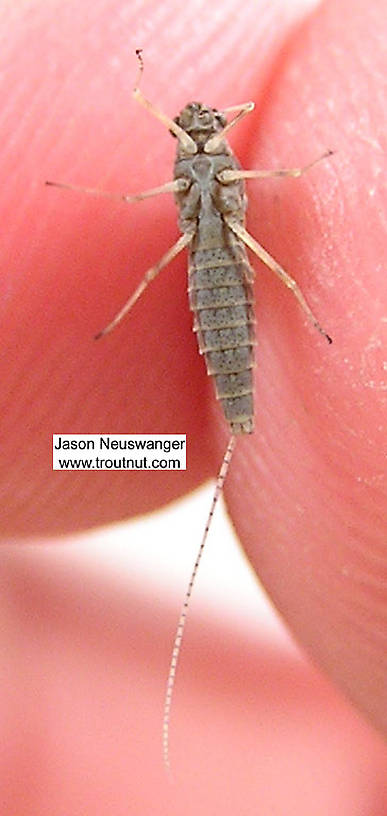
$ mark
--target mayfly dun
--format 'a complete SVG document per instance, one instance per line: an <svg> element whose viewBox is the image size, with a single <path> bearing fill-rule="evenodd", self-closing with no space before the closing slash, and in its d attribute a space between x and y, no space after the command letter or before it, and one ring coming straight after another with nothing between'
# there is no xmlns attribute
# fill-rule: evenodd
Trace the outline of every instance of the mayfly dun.
<svg viewBox="0 0 387 816"><path fill-rule="evenodd" d="M316 318L295 281L245 229L246 200L244 180L280 176L299 177L318 162L333 153L329 150L309 164L300 168L269 170L241 170L226 139L227 133L254 109L254 103L250 102L229 107L221 111L197 102L188 103L173 121L145 98L139 88L143 67L142 53L138 48L139 74L133 93L134 98L164 125L178 141L173 179L158 187L133 195L117 195L92 188L84 188L52 182L46 184L122 199L130 203L163 193L173 192L179 213L180 238L144 276L137 288L111 322L96 335L96 339L110 333L131 309L152 280L187 246L189 253L188 292L200 354L204 355L208 374L214 378L215 390L230 431L230 438L221 464L207 521L189 583L186 591L173 646L165 696L163 723L163 755L165 766L169 768L169 728L173 690L190 599L217 502L222 491L238 435L253 433L254 427L253 387L252 381L254 333L253 271L247 256L246 246L278 276L294 295L307 318L328 342L333 342Z"/></svg>

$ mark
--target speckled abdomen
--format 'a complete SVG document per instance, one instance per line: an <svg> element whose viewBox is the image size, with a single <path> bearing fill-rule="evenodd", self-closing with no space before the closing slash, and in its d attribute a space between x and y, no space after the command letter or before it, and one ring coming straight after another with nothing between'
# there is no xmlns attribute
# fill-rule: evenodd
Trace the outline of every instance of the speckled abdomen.
<svg viewBox="0 0 387 816"><path fill-rule="evenodd" d="M224 246L216 248L193 247L190 255L188 285L190 307L194 313L194 330L197 334L200 353L204 354L208 374L214 377L216 393L233 434L252 433L254 425L253 388L252 381L254 330L253 294L250 279L252 274L244 247L235 238L225 224L223 230Z"/></svg>

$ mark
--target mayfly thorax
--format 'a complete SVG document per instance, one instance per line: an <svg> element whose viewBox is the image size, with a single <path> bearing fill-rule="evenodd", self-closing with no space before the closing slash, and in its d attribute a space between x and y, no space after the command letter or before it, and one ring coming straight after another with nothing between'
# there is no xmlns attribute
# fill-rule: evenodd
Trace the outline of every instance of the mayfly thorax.
<svg viewBox="0 0 387 816"><path fill-rule="evenodd" d="M139 80L133 92L134 98L166 126L177 140L174 180L158 187L132 196L111 194L92 188L83 188L51 182L47 184L123 199L130 203L162 193L173 192L179 211L179 225L182 235L154 266L148 270L137 288L116 316L95 338L100 338L112 330L130 310L146 288L162 269L187 246L189 252L188 291L200 353L204 355L208 374L214 378L215 390L230 430L230 437L219 472L208 518L184 600L173 647L164 706L163 729L163 752L165 765L169 768L169 728L171 704L177 666L190 598L217 501L222 490L238 435L252 433L254 428L253 386L252 380L254 333L253 271L246 252L246 246L276 274L291 291L309 320L328 342L332 342L315 317L296 282L245 229L245 212L246 208L245 179L278 176L300 176L321 159L332 154L328 151L311 163L301 168L270 170L245 170L240 168L225 138L228 132L255 107L252 101L220 111L197 102L188 103L173 121L144 97L138 86ZM141 51L137 50L140 66L139 79L143 70ZM236 114L228 121L228 114Z"/></svg>

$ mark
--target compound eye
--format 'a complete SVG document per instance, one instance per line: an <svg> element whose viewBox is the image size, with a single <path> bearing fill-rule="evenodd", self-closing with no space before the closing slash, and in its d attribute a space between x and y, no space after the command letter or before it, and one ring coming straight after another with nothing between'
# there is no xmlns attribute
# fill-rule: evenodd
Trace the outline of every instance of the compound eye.
<svg viewBox="0 0 387 816"><path fill-rule="evenodd" d="M219 111L215 109L213 109L213 111L214 117L221 127L222 130L225 127L227 123L227 119L225 115Z"/></svg>
<svg viewBox="0 0 387 816"><path fill-rule="evenodd" d="M180 127L184 130L186 130L187 126L189 125L190 119L190 118L184 109L180 114L175 117L173 121ZM171 134L174 135L176 134Z"/></svg>

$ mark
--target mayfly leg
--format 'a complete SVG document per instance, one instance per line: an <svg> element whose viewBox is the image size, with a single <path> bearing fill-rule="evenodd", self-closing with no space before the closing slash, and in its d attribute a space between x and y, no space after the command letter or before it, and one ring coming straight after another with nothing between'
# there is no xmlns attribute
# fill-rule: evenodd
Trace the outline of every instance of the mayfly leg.
<svg viewBox="0 0 387 816"><path fill-rule="evenodd" d="M313 313L296 281L286 271L249 233L239 220L232 216L225 215L224 220L236 236L248 246L267 267L271 269L290 290L297 300L310 322L326 339L328 343L332 343L332 337L323 329ZM333 155L334 151L329 149L316 159L302 167L292 168L282 168L270 170L255 169L251 170L239 169L224 169L218 173L217 178L221 183L226 185L240 180L260 178L279 177L293 177L298 178L309 170L319 162Z"/></svg>
<svg viewBox="0 0 387 816"><path fill-rule="evenodd" d="M193 233L185 232L167 252L162 257L156 264L147 271L137 288L111 322L102 330L95 335L95 339L99 339L112 331L129 311L140 297L151 281L155 279L159 272L166 266L192 241ZM95 188L87 188L75 185L58 182L46 181L46 185L53 186L84 193L123 200L128 203L133 203L164 193L176 193L185 189L186 185L183 179L176 179L154 188L132 195L123 194L108 192Z"/></svg>
<svg viewBox="0 0 387 816"><path fill-rule="evenodd" d="M223 129L210 138L207 142L204 149L204 153L212 153L217 150L218 147L222 142L230 130L236 125L247 115L254 110L255 105L254 102L249 102L223 109L222 113L238 112L236 116L229 122L225 125Z"/></svg>
<svg viewBox="0 0 387 816"><path fill-rule="evenodd" d="M181 145L188 154L192 155L198 152L194 141L184 129L179 126L176 122L161 111L143 95L139 88L140 81L144 68L142 56L142 49L136 49L136 55L139 61L139 71L138 78L132 93L135 100L145 108L177 137Z"/></svg>
<svg viewBox="0 0 387 816"><path fill-rule="evenodd" d="M98 188L94 188L47 180L45 183L48 186L54 186L59 188L113 199L125 201L127 203L135 203L160 194L167 193L173 193L177 192L183 188L179 180L169 181L157 187L131 195L102 190Z"/></svg>
<svg viewBox="0 0 387 816"><path fill-rule="evenodd" d="M254 170L236 169L226 169L219 172L217 178L223 183L233 182L237 180L246 179L277 177L293 177L298 178L309 170L318 163L334 154L334 151L329 149L316 159L304 166L295 168L283 168L267 170L253 169Z"/></svg>
<svg viewBox="0 0 387 816"><path fill-rule="evenodd" d="M185 596L176 632L172 653L168 676L164 707L163 724L163 755L165 767L170 771L169 750L169 734L170 714L178 660L180 654L183 636L187 618L189 603L202 556L207 539L213 515L227 475L236 441L236 436L231 434L216 481L216 485L207 521Z"/></svg>
<svg viewBox="0 0 387 816"><path fill-rule="evenodd" d="M230 228L257 256L264 264L270 268L291 291L295 297L309 320L312 324L326 339L328 343L332 343L332 339L328 333L323 329L308 304L300 288L296 282L285 270L249 233L241 224L231 217L225 215L225 221Z"/></svg>
<svg viewBox="0 0 387 816"><path fill-rule="evenodd" d="M151 281L155 279L159 272L166 266L192 241L194 233L186 232L178 240L165 254L156 264L147 271L136 289L121 309L107 326L95 336L96 340L111 332L130 310L143 293Z"/></svg>

